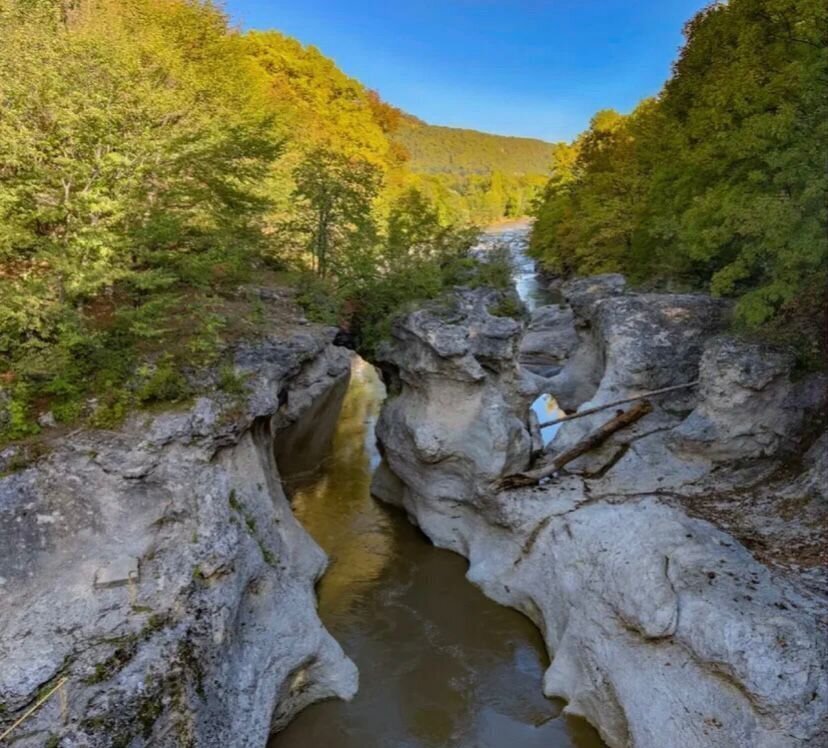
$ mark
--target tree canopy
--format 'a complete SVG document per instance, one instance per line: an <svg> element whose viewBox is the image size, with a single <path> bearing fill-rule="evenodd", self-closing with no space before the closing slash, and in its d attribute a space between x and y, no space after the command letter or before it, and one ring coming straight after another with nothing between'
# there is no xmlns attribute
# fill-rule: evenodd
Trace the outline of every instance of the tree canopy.
<svg viewBox="0 0 828 748"><path fill-rule="evenodd" d="M736 316L747 325L780 325L792 333L791 321L813 348L822 335L814 323L824 314L828 251L828 6L819 0L733 0L709 6L686 24L686 41L669 80L657 99L644 101L629 116L607 111L595 116L588 131L557 155L553 175L538 206L531 251L553 271L565 274L613 270L627 272L639 281L702 288L736 299Z"/></svg>
<svg viewBox="0 0 828 748"><path fill-rule="evenodd" d="M412 175L408 180L429 196L444 219L467 223L488 223L506 218L525 216L548 178L555 145L537 139L501 136L464 129L430 125L410 116L403 116L392 136L404 149L409 158L407 166Z"/></svg>
<svg viewBox="0 0 828 748"><path fill-rule="evenodd" d="M513 175L546 174L555 144L536 139L497 135L467 129L430 125L412 117L403 117L394 137L404 145L410 156L410 167L418 173L487 174L496 171Z"/></svg>
<svg viewBox="0 0 828 748"><path fill-rule="evenodd" d="M37 432L36 412L47 407L60 422L82 417L105 426L142 402L188 396L183 370L220 357L222 333L237 323L223 303L247 280L270 271L292 278L314 273L325 279L321 293L313 293L314 282L301 279L302 297L324 318L345 324L360 309L358 329L379 329L381 316L416 293L435 294L470 243L469 234L449 228L447 218L501 217L507 208L498 178L481 177L481 184L493 183L494 204L458 192L451 194L452 210L438 209L407 164L408 152L393 136L403 121L402 113L343 72L317 50L277 32L242 32L231 27L220 7L207 0L0 0L0 440ZM424 254L421 244L430 240L440 249ZM378 300L370 314L364 302L373 293Z"/></svg>

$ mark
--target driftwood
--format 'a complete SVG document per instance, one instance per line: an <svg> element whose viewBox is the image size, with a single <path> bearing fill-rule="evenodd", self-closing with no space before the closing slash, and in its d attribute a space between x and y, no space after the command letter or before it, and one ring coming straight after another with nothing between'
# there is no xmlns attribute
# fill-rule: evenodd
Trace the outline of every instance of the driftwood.
<svg viewBox="0 0 828 748"><path fill-rule="evenodd" d="M614 407L645 399L651 397L678 390L690 388L699 384L699 379L685 384L671 386L651 391L635 396L611 402L568 415L546 422L538 425L542 429L568 421L580 418Z"/></svg>
<svg viewBox="0 0 828 748"><path fill-rule="evenodd" d="M619 411L615 416L572 447L559 455L548 465L532 471L505 476L494 484L495 491L500 491L527 486L535 485L545 478L550 477L568 463L603 444L608 438L618 431L634 423L653 410L652 404L647 400L641 400L627 411Z"/></svg>

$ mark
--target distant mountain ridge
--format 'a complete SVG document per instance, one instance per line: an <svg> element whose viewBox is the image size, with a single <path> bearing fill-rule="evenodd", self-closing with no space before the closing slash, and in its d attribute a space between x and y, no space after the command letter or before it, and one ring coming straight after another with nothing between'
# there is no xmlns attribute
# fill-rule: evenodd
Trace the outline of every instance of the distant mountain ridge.
<svg viewBox="0 0 828 748"><path fill-rule="evenodd" d="M454 174L458 175L489 174L497 171L511 175L546 175L550 172L555 144L538 139L492 134L469 129L432 125L410 116L405 116L398 130L393 134L393 138L404 147L410 156L409 167L415 172L425 174Z"/></svg>

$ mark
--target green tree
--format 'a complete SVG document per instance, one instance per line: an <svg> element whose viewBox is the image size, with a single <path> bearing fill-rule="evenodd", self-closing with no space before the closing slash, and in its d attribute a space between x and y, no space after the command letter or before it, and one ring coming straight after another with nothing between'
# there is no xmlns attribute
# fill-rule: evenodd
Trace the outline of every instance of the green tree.
<svg viewBox="0 0 828 748"><path fill-rule="evenodd" d="M381 177L377 168L368 162L325 149L315 149L306 155L295 171L295 196L302 207L295 226L306 239L306 247L313 259L313 270L323 277L349 261L349 249L358 250L372 245L377 234L372 209L381 185Z"/></svg>
<svg viewBox="0 0 828 748"><path fill-rule="evenodd" d="M791 318L806 319L797 309L804 304L824 304L828 277L828 7L821 0L734 0L709 6L686 24L686 41L671 77L658 99L644 102L629 116L601 112L571 147L576 157L569 170L556 164L537 211L531 252L553 270L562 273L622 270L637 280L703 287L719 295L735 297L737 317L749 325L776 324L781 329ZM806 341L822 337L814 325L801 324L799 333Z"/></svg>
<svg viewBox="0 0 828 748"><path fill-rule="evenodd" d="M776 316L817 278L824 282L827 257L826 200L828 185L828 7L817 0L735 0L729 4L712 6L695 17L686 28L687 41L664 93L665 142L651 192L654 234L687 258L695 273L709 280L713 292L739 297L738 312L748 323L761 324Z"/></svg>
<svg viewBox="0 0 828 748"><path fill-rule="evenodd" d="M424 194L412 186L398 198L391 208L388 220L386 248L386 256L393 261L416 255L428 254L434 247L442 230L437 210Z"/></svg>
<svg viewBox="0 0 828 748"><path fill-rule="evenodd" d="M469 258L469 251L479 231L474 228L460 228L440 221L436 206L417 188L408 188L391 205L383 237L367 263L351 262L351 273L343 278L343 291L350 314L350 324L360 350L370 356L376 345L387 335L391 320L397 312L411 302L433 298L450 286L458 283L473 282L476 264Z"/></svg>
<svg viewBox="0 0 828 748"><path fill-rule="evenodd" d="M21 300L0 333L4 340L44 333L42 315L48 306L57 317L63 304L78 304L117 282L127 281L142 289L173 282L177 271L186 272L187 254L212 250L245 232L248 221L263 210L253 186L279 152L279 144L270 135L268 117L252 109L244 78L234 74L243 68L233 43L225 33L223 16L208 7L171 3L162 15L144 17L145 3L136 1L123 8L113 3L90 3L69 30L50 30L37 12L0 25L0 85L4 104L0 118L0 259L7 261L6 288L9 297ZM30 298L41 300L34 308L27 306Z"/></svg>
<svg viewBox="0 0 828 748"><path fill-rule="evenodd" d="M102 0L76 2L23 0L0 3L0 354L3 380L15 382L19 412L25 413L31 399L53 398L57 412L70 416L87 389L108 390L117 401L117 389L135 371L134 360L143 341L164 339L167 317L182 293L191 293L190 304L175 315L182 320L193 314L189 330L198 331L201 299L192 289L243 276L265 239L258 227L268 206L258 187L282 148L262 88L220 11L208 3Z"/></svg>

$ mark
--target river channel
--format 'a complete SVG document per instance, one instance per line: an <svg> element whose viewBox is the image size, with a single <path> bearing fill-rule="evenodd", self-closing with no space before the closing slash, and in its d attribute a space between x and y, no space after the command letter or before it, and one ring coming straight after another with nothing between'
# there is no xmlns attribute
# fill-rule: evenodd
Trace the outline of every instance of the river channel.
<svg viewBox="0 0 828 748"><path fill-rule="evenodd" d="M378 504L369 493L371 475L379 461L373 430L385 392L374 368L356 357L348 390L327 406L333 410L342 403L330 442L314 448L325 453L306 460L286 459L298 454L279 456L280 466L290 490L293 509L301 523L330 556L331 564L317 587L321 620L360 669L360 690L352 702L331 701L309 707L271 741L269 748L600 748L601 741L587 723L561 715L562 703L544 698L540 683L549 661L539 632L523 615L492 602L465 579L466 561L453 553L435 548L400 512Z"/></svg>

